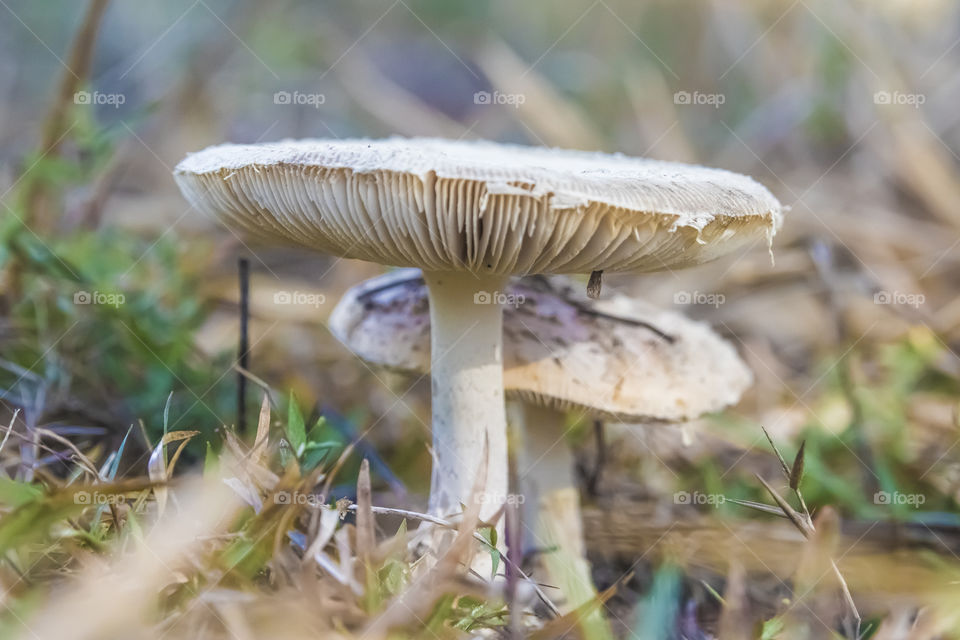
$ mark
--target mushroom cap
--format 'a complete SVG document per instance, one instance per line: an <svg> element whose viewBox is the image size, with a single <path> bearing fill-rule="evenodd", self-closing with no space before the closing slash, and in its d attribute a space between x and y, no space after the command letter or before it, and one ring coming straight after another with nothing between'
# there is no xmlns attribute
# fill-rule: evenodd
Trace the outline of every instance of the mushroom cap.
<svg viewBox="0 0 960 640"><path fill-rule="evenodd" d="M537 273L585 273L593 271L652 271L703 263L763 238L770 243L782 220L781 206L768 190L748 177L722 170L608 154L468 141L393 138L382 140L306 140L247 145L224 144L189 155L175 168L175 177L186 198L200 210L219 217L228 225L264 239L393 266L419 267L429 270L518 275Z"/></svg>
<svg viewBox="0 0 960 640"><path fill-rule="evenodd" d="M564 278L533 277L515 281L489 301L504 303L503 332L504 385L507 396L565 411L579 410L624 421L685 421L736 403L752 382L752 374L731 345L705 324L618 294L607 301L580 301L578 294ZM331 332L359 357L371 363L407 373L426 374L430 371L430 325L428 291L418 269L402 269L367 281L347 291L328 319ZM667 334L668 340L649 327Z"/></svg>

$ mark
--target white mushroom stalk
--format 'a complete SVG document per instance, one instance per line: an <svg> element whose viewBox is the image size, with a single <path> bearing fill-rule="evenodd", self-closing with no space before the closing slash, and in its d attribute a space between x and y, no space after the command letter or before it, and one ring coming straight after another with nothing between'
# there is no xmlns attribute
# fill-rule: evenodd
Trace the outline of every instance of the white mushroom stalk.
<svg viewBox="0 0 960 640"><path fill-rule="evenodd" d="M481 277L471 273L425 272L424 277L430 293L432 420L432 433L434 453L429 511L434 515L446 516L459 512L467 500L481 500L480 518L484 520L494 517L507 495L507 441L504 402L502 349L502 311L497 299L507 280L501 276ZM481 495L471 495L476 479L483 470L487 477Z"/></svg>
<svg viewBox="0 0 960 640"><path fill-rule="evenodd" d="M542 578L556 589L549 591L561 612L568 613L597 597L586 552L580 508L580 494L575 477L575 461L565 435L566 413L550 405L536 402L513 402L510 413L520 437L521 445L518 456L517 477L524 498L523 513L526 547L540 552L537 557L545 573ZM613 638L612 633L602 611L598 609L583 616L580 621L585 636L597 638Z"/></svg>
<svg viewBox="0 0 960 640"><path fill-rule="evenodd" d="M533 402L523 402L517 411L513 412L522 443L517 470L518 480L526 500L524 504L528 522L533 523L540 499L554 492L577 491L574 470L574 458L565 436L566 413L553 407ZM583 555L583 543L572 531L569 537L579 555ZM548 547L534 537L531 541L534 547ZM577 521L577 531L581 527Z"/></svg>

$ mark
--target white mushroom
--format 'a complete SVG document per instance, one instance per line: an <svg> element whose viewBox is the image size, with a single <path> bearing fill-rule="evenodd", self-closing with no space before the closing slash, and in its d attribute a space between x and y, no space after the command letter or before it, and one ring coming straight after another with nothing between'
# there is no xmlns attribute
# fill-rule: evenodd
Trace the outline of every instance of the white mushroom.
<svg viewBox="0 0 960 640"><path fill-rule="evenodd" d="M430 503L431 512L445 515L457 511L470 497L479 469L487 469L482 519L494 517L507 490L506 422L503 401L500 295L510 275L662 270L702 263L764 238L769 244L781 221L781 205L766 189L748 177L720 170L605 154L471 142L394 138L385 140L309 140L250 145L220 145L188 156L175 169L176 180L188 201L232 227L267 239L381 264L422 268L431 298L434 467Z"/></svg>

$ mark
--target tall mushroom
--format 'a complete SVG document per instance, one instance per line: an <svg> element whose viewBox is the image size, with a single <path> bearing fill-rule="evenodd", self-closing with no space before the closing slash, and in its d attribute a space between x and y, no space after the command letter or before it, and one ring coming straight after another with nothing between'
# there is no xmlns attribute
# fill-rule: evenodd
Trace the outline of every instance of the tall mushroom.
<svg viewBox="0 0 960 640"><path fill-rule="evenodd" d="M560 586L571 610L595 596L586 562L572 454L565 441L564 427L567 412L630 422L681 422L736 403L753 378L733 347L707 326L670 311L658 310L640 301L619 295L600 301L584 301L565 279L536 277L514 281L504 292L511 304L504 307L503 346L504 380L507 399L514 398L524 429L518 470L536 548L558 547L568 552L560 559L555 553L543 556L549 583ZM329 317L329 328L354 354L370 363L408 374L428 374L430 365L430 318L427 288L418 270L404 269L368 280L346 292Z"/></svg>
<svg viewBox="0 0 960 640"><path fill-rule="evenodd" d="M705 262L760 240L771 241L781 221L781 204L763 187L748 177L720 170L606 154L472 142L394 138L383 140L309 140L249 145L219 145L190 155L175 168L175 178L188 201L239 231L340 256L391 265L422 268L430 294L433 437L436 461L432 476L430 511L441 515L455 512L469 499L480 468L487 470L482 519L494 516L507 490L506 424L503 400L500 296L510 275L663 270Z"/></svg>

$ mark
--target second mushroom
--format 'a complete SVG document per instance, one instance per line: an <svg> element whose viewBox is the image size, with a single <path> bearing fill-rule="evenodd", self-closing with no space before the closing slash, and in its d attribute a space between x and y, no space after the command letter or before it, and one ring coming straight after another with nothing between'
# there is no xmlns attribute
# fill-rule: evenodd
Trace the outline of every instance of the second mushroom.
<svg viewBox="0 0 960 640"><path fill-rule="evenodd" d="M566 440L567 414L630 422L682 422L736 403L753 378L733 347L704 324L619 294L598 302L588 301L563 278L533 277L514 282L503 292L510 304L504 308L504 382L507 399L513 398L522 444L517 454L517 474L524 499L525 536L531 549L560 549L565 554L542 554L546 582L560 588L568 611L596 597L585 555L573 456ZM427 289L419 270L405 269L369 280L347 291L329 318L329 330L354 353L372 364L408 374L428 375L430 366L430 315Z"/></svg>

